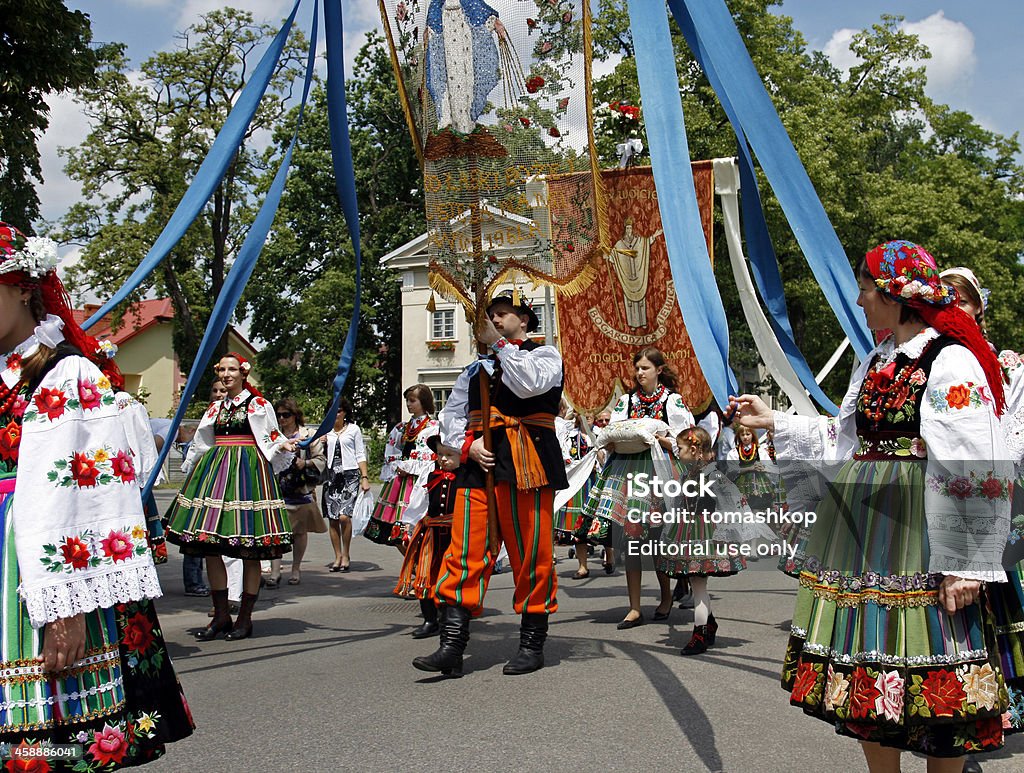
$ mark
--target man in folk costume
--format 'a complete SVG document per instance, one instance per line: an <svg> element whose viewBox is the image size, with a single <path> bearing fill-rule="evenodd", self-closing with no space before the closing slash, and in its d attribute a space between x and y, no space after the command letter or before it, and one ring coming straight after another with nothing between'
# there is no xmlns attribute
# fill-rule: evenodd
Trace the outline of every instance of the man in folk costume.
<svg viewBox="0 0 1024 773"><path fill-rule="evenodd" d="M422 671L461 673L463 653L468 642L470 617L479 615L495 561L491 551L486 485L487 472L493 472L498 526L507 549L515 581L514 610L522 615L519 652L504 666L503 673L511 675L530 673L543 666L543 647L548 631L548 615L557 609L553 551L553 503L555 490L567 487L564 463L554 428L563 386L562 358L554 347L536 344L525 337L540 325L531 307L507 293L494 298L487 308L487 320L479 326L476 338L494 353L460 373L445 408L439 413L441 444L462 450L452 528L452 542L445 556L436 592L441 614L440 648L430 656L416 658L413 665ZM479 368L490 369L490 404L491 451L484 448Z"/></svg>

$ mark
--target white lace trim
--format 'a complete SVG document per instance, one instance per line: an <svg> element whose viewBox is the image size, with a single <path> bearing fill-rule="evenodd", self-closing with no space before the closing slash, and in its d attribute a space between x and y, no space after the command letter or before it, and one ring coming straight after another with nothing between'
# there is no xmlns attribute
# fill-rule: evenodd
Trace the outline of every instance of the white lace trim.
<svg viewBox="0 0 1024 773"><path fill-rule="evenodd" d="M28 589L23 586L19 587L19 593L26 607L32 627L37 628L61 618L70 617L99 608L108 608L117 604L160 597L162 593L155 567L150 562L133 567L121 568L110 573L77 579L54 585Z"/></svg>
<svg viewBox="0 0 1024 773"><path fill-rule="evenodd" d="M940 333L933 328L928 327L898 347L894 347L892 334L879 345L878 350L881 365L886 365L894 360L898 354L902 353L912 360L917 359L924 351L928 343L939 337Z"/></svg>
<svg viewBox="0 0 1024 773"><path fill-rule="evenodd" d="M954 576L961 579L970 580L975 580L983 582L1007 582L1007 576L1005 571L959 571L948 573L950 576Z"/></svg>

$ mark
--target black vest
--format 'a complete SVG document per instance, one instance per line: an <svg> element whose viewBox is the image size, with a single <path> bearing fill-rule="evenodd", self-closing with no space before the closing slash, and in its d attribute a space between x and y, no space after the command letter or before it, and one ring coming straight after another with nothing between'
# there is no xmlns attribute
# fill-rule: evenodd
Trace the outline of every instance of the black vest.
<svg viewBox="0 0 1024 773"><path fill-rule="evenodd" d="M519 398L503 382L500 362L495 355L490 355L495 364L494 375L490 377L490 403L504 415L518 417L539 413L549 414L553 417L558 415L564 377L557 386L540 395L527 398ZM529 432L550 485L556 489L568 488L564 460L554 429L524 426L522 431ZM491 429L492 441L492 450L496 458L494 473L495 481L509 481L515 487L516 477L511 450L505 429L499 427ZM460 470L459 487L482 488L485 484L485 472L471 458ZM480 411L480 371L469 381L468 408L470 413ZM532 351L540 346L528 340L518 347L523 351Z"/></svg>

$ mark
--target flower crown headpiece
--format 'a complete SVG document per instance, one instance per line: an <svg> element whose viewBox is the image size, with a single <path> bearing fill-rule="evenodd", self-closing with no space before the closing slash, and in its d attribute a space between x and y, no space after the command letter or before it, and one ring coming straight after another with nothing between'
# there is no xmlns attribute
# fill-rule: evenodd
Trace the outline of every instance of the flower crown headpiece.
<svg viewBox="0 0 1024 773"><path fill-rule="evenodd" d="M23 271L32 279L40 279L56 269L59 259L56 242L47 238L35 237L26 237L17 229L5 223L0 222L0 273Z"/></svg>
<svg viewBox="0 0 1024 773"><path fill-rule="evenodd" d="M895 300L907 304L923 303L934 307L943 307L953 302L956 296L955 289L942 282L934 259L925 249L909 241L894 240L872 249L866 256L867 266L879 290Z"/></svg>

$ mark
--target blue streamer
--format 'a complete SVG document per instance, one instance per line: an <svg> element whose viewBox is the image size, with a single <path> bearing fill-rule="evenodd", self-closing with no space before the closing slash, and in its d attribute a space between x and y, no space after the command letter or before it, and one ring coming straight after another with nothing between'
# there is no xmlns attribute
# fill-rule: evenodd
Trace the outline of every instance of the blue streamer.
<svg viewBox="0 0 1024 773"><path fill-rule="evenodd" d="M325 0L324 13L326 41L328 114L332 149L332 159L337 191L349 230L355 257L355 293L352 316L334 379L332 401L321 424L314 435L300 445L306 447L317 438L325 434L333 428L342 392L354 359L361 312L361 249L359 219L354 170L349 136L345 90L343 13L340 0Z"/></svg>
<svg viewBox="0 0 1024 773"><path fill-rule="evenodd" d="M778 264L765 219L752 157L738 117L713 65L708 63L708 58L685 5L679 0L669 0L669 6L687 42L717 95L737 137L743 223L752 272L768 313L771 325L783 351L808 394L824 409L833 415L838 414L838 407L824 393L796 343L786 307L784 289Z"/></svg>
<svg viewBox="0 0 1024 773"><path fill-rule="evenodd" d="M294 149L303 119L304 111L313 78L318 27L318 8L314 7L311 31L310 47L307 56L305 80L294 133L265 199L238 253L215 304L180 399L179 405L167 434L168 439L174 438L188 408L189 403L200 382L207 365L228 325L243 291L254 269L274 220L284 188ZM172 446L172 442L166 442L144 488L144 496L150 492Z"/></svg>
<svg viewBox="0 0 1024 773"><path fill-rule="evenodd" d="M649 146L661 217L676 294L686 327L704 375L719 405L727 405L729 394L736 394L736 380L729 365L728 326L708 252L696 197L673 52L664 0L632 0L628 5Z"/></svg>
<svg viewBox="0 0 1024 773"><path fill-rule="evenodd" d="M844 250L750 58L724 0L683 0L710 68L716 71L723 92L735 110L740 128L754 150L789 222L814 275L846 334L862 359L873 348L863 315L854 300L858 292L857 283Z"/></svg>
<svg viewBox="0 0 1024 773"><path fill-rule="evenodd" d="M133 293L157 267L180 240L204 207L223 178L243 139L269 83L282 52L302 0L296 0L293 9L256 67L250 80L243 89L191 184L166 225L143 260L119 290L81 326L87 330Z"/></svg>

